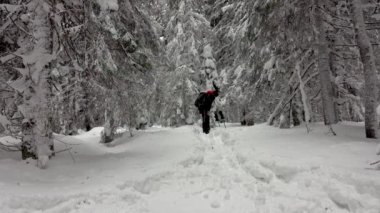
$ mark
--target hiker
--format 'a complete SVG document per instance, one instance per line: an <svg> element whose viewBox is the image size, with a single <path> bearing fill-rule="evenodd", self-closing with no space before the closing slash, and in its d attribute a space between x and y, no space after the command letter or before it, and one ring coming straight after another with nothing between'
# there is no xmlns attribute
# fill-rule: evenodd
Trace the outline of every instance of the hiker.
<svg viewBox="0 0 380 213"><path fill-rule="evenodd" d="M198 96L195 102L195 106L198 108L199 112L202 116L202 128L204 133L207 134L209 133L210 129L210 117L209 112L211 108L212 104L217 96L219 95L219 89L215 84L213 81L213 86L215 90L209 90L206 92L201 92Z"/></svg>

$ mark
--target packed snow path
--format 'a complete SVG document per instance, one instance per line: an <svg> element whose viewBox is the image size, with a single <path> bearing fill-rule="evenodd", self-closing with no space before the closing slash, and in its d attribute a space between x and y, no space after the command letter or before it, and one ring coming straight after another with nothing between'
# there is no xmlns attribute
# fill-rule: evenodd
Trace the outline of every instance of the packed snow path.
<svg viewBox="0 0 380 213"><path fill-rule="evenodd" d="M59 156L51 162L48 170L39 170L30 165L8 159L0 160L0 212L177 212L256 212L260 213L291 212L380 212L380 172L372 168L366 167L368 161L375 160L377 156L368 157L375 147L375 143L355 141L350 135L335 138L317 131L314 135L304 135L302 129L288 130L280 130L262 125L257 127L247 128L230 126L226 129L222 128L215 129L208 135L202 134L199 127L188 127L146 131L127 143L125 137L117 141L113 147L106 147L95 142L98 138L97 131L65 140L69 142L85 142L82 147L75 147L77 153L75 164L71 163L68 156ZM356 126L342 126L340 133L344 135L357 130ZM19 173L13 171L19 168Z"/></svg>

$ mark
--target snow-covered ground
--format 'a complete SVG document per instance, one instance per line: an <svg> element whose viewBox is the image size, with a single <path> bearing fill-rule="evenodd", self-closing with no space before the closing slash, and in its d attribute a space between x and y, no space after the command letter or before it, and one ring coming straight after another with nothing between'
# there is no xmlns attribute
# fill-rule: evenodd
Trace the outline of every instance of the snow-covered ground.
<svg viewBox="0 0 380 213"><path fill-rule="evenodd" d="M58 153L49 163L47 170L41 170L35 167L35 161L26 162L19 159L18 153L5 153L0 151L0 212L90 212L160 212L164 213L193 212L223 212L228 213L253 212L257 213L296 212L337 212L380 213L380 171L368 164L380 159L376 154L376 141L364 139L362 124L347 123L333 127L339 136L331 136L323 125L315 125L309 135L303 127L283 130L261 124L250 128L231 124L224 128L216 128L208 135L202 134L198 126L190 126L173 129L157 127L142 131L132 138L126 136L119 139L111 146L107 147L98 143L101 128L97 128L77 136L69 137L57 136L61 142L57 142L57 151L72 145L71 156L69 152Z"/></svg>

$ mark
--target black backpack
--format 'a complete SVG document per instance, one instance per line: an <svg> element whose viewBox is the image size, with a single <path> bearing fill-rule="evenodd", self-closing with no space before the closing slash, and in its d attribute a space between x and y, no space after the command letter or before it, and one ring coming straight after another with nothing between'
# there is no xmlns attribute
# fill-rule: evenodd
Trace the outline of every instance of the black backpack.
<svg viewBox="0 0 380 213"><path fill-rule="evenodd" d="M207 97L207 93L206 92L203 92L199 93L199 94L194 104L195 104L196 107L200 110L202 110L204 108L206 101Z"/></svg>

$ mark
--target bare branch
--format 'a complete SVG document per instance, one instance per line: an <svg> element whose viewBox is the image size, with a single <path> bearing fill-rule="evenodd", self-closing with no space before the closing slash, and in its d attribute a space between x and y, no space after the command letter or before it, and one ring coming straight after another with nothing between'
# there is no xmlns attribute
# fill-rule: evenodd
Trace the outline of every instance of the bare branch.
<svg viewBox="0 0 380 213"><path fill-rule="evenodd" d="M65 149L53 152L54 153L56 154L59 153L67 151L69 151L73 148L71 147L67 148L65 148Z"/></svg>
<svg viewBox="0 0 380 213"><path fill-rule="evenodd" d="M10 19L15 26L27 35L33 38L34 41L35 39L35 37L29 33L24 29L20 26L10 17Z"/></svg>
<svg viewBox="0 0 380 213"><path fill-rule="evenodd" d="M72 143L68 143L58 139L55 137L53 139L66 145L82 145L80 144ZM62 138L64 138L63 136Z"/></svg>
<svg viewBox="0 0 380 213"><path fill-rule="evenodd" d="M370 165L375 165L379 163L380 163L380 160L370 163Z"/></svg>

